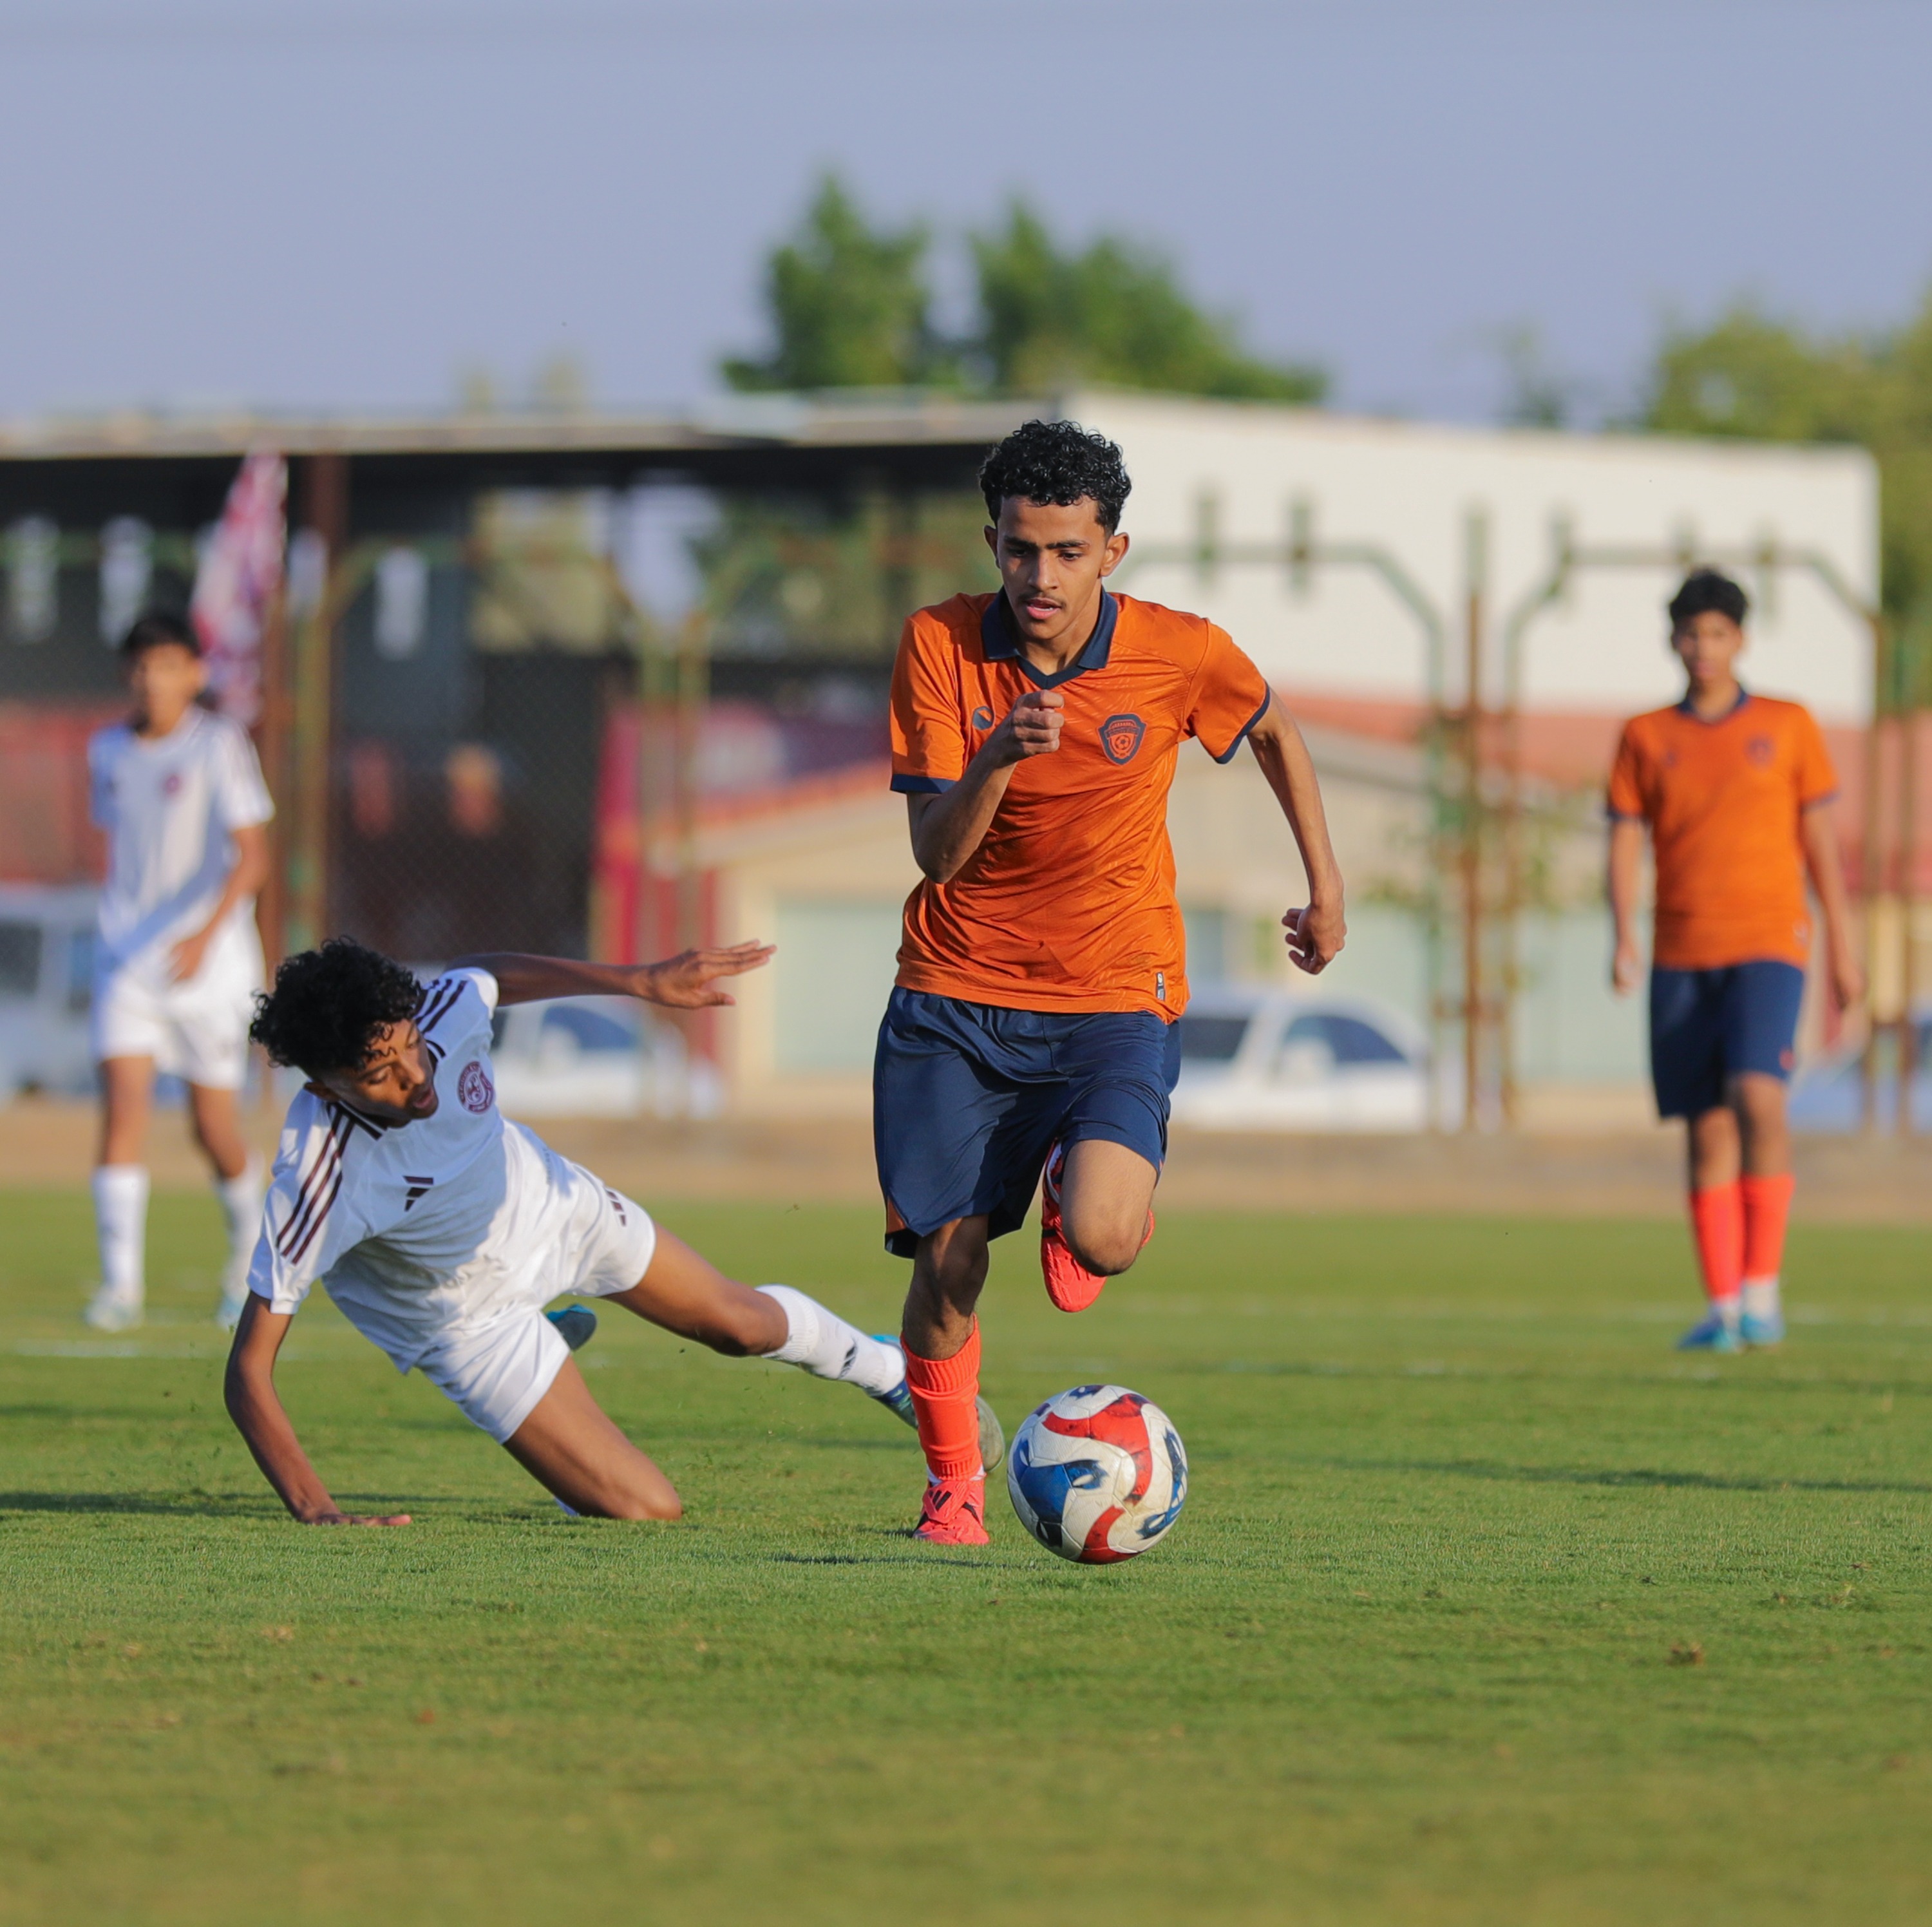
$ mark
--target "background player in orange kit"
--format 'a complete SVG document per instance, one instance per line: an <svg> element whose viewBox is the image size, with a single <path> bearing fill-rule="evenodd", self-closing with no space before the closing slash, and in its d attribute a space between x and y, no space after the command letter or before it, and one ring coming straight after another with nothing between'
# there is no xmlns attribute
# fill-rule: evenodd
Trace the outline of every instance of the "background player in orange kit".
<svg viewBox="0 0 1932 1927"><path fill-rule="evenodd" d="M907 1376L929 1472L918 1535L937 1543L984 1543L983 1479L975 1415L980 1348L974 1310L987 1274L988 1240L1019 1226L1043 1178L1041 1256L1048 1292L1060 1310L1083 1310L1147 1241L1178 1058L1175 1023L1187 1004L1184 938L1165 815L1179 748L1191 736L1223 763L1249 741L1297 839L1309 881L1309 902L1284 917L1290 955L1307 972L1322 971L1343 944L1342 892L1306 747L1258 671L1226 634L1204 620L1108 593L1103 584L1129 548L1118 524L1130 486L1118 446L1070 423L1034 421L994 449L980 473L1001 592L958 597L908 619L895 665L892 704L893 787L908 795L912 846L925 879L907 902L898 977L880 1033L874 1075L874 1139L891 1249L914 1262L902 1326Z"/></svg>
<svg viewBox="0 0 1932 1927"><path fill-rule="evenodd" d="M1698 570L1686 580L1670 604L1671 644L1686 669L1688 692L1679 704L1634 718L1625 726L1610 782L1610 893L1616 938L1612 980L1620 993L1634 989L1642 968L1634 921L1646 827L1654 846L1657 896L1649 1003L1652 1071L1660 1115L1688 1120L1690 1217L1710 1310L1679 1346L1724 1352L1777 1343L1784 1334L1778 1280L1792 1187L1786 1097L1811 935L1803 879L1808 872L1822 910L1829 991L1840 1010L1858 1001L1864 986L1852 944L1832 806L1837 782L1819 727L1802 706L1747 693L1735 676L1748 604L1742 588L1716 571Z"/></svg>

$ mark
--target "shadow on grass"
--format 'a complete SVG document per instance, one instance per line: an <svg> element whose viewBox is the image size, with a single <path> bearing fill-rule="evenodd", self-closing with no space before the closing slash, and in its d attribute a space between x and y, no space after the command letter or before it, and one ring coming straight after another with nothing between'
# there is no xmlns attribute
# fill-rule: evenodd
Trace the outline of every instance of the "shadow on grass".
<svg viewBox="0 0 1932 1927"><path fill-rule="evenodd" d="M910 1568L944 1565L983 1572L1009 1568L1016 1562L998 1559L970 1559L926 1552L896 1556L884 1553L865 1555L780 1553L771 1555L771 1562L817 1566L892 1566Z"/></svg>
<svg viewBox="0 0 1932 1927"><path fill-rule="evenodd" d="M1721 1475L1646 1468L1614 1469L1520 1466L1480 1461L1376 1461L1328 1460L1318 1462L1334 1470L1432 1473L1492 1481L1627 1488L1770 1493L1793 1491L1858 1495L1892 1494L1921 1496L1932 1493L1932 1484L1917 1481L1842 1480Z"/></svg>
<svg viewBox="0 0 1932 1927"><path fill-rule="evenodd" d="M286 1516L280 1509L256 1496L141 1493L0 1491L0 1512L136 1514L224 1517Z"/></svg>

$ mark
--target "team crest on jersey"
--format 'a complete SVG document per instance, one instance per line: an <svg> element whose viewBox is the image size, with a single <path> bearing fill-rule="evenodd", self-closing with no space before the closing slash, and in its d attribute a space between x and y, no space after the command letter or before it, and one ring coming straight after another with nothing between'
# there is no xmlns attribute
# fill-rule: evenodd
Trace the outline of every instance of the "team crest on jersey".
<svg viewBox="0 0 1932 1927"><path fill-rule="evenodd" d="M1757 735L1750 739L1746 746L1746 757L1757 767L1768 767L1773 761L1775 752L1774 745L1769 736Z"/></svg>
<svg viewBox="0 0 1932 1927"><path fill-rule="evenodd" d="M976 730L987 731L993 728L994 719L992 710L986 705L980 705L972 711L970 719L971 727Z"/></svg>
<svg viewBox="0 0 1932 1927"><path fill-rule="evenodd" d="M472 1060L464 1067L458 1080L458 1095L465 1109L478 1115L489 1109L494 1097L494 1083L480 1061Z"/></svg>
<svg viewBox="0 0 1932 1927"><path fill-rule="evenodd" d="M1101 743L1106 754L1115 764L1124 764L1131 761L1142 743L1146 725L1138 716L1123 713L1108 717L1101 726Z"/></svg>
<svg viewBox="0 0 1932 1927"><path fill-rule="evenodd" d="M178 793L183 786L183 779L179 773L171 771L166 776L161 785L162 794L171 798Z"/></svg>

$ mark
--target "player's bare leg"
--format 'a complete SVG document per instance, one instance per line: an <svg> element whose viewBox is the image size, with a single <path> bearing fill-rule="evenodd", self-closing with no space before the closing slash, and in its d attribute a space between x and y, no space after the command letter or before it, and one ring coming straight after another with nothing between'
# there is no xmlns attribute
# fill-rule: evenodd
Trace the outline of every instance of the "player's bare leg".
<svg viewBox="0 0 1932 1927"><path fill-rule="evenodd" d="M550 1386L523 1424L505 1442L506 1448L548 1490L574 1511L588 1516L628 1520L674 1520L682 1516L682 1506L675 1489L662 1470L624 1434L596 1403L572 1358L566 1358Z"/></svg>
<svg viewBox="0 0 1932 1927"><path fill-rule="evenodd" d="M190 1084L188 1088L190 1116L194 1134L218 1181L236 1179L245 1173L248 1162L248 1145L242 1129L238 1094L235 1091Z"/></svg>
<svg viewBox="0 0 1932 1927"><path fill-rule="evenodd" d="M1151 1196L1159 1175L1157 1168L1137 1152L1112 1140L1082 1139L1064 1150L1058 1145L1050 1148L1042 1180L1041 1263L1048 1294L1057 1308L1072 1313L1085 1310L1098 1298L1107 1278L1126 1271L1154 1232Z"/></svg>
<svg viewBox="0 0 1932 1927"><path fill-rule="evenodd" d="M102 1276L100 1287L85 1313L88 1322L98 1330L118 1332L140 1324L145 1313L145 1241L150 1177L142 1158L152 1109L154 1066L148 1057L124 1056L104 1059L99 1066L102 1100L98 1155L92 1182Z"/></svg>
<svg viewBox="0 0 1932 1927"><path fill-rule="evenodd" d="M731 1280L682 1241L659 1228L649 1269L638 1284L608 1299L648 1321L728 1356L768 1355L784 1346L789 1328L784 1307L772 1295Z"/></svg>
<svg viewBox="0 0 1932 1927"><path fill-rule="evenodd" d="M1113 1141L1089 1139L1076 1142L1066 1153L1060 1182L1062 1232L1070 1248L1087 1269L1106 1276L1116 1276L1129 1270L1147 1241L1150 1208L1160 1172L1140 1154Z"/></svg>

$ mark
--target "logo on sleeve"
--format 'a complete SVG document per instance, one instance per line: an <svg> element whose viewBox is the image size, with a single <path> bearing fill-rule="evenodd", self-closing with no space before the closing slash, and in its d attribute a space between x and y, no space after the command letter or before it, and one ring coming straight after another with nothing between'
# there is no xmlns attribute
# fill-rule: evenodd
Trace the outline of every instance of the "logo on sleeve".
<svg viewBox="0 0 1932 1927"><path fill-rule="evenodd" d="M1136 714L1121 713L1108 717L1101 726L1101 741L1105 754L1115 764L1125 764L1132 760L1142 745L1145 731L1145 723Z"/></svg>
<svg viewBox="0 0 1932 1927"><path fill-rule="evenodd" d="M976 730L988 731L994 728L994 719L992 710L986 705L980 705L972 711L970 719L971 727Z"/></svg>
<svg viewBox="0 0 1932 1927"><path fill-rule="evenodd" d="M458 1095L466 1110L478 1115L489 1109L494 1097L494 1085L487 1071L480 1061L473 1059L465 1067L458 1079Z"/></svg>

